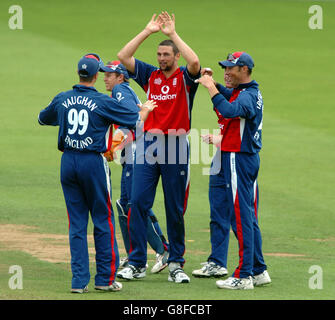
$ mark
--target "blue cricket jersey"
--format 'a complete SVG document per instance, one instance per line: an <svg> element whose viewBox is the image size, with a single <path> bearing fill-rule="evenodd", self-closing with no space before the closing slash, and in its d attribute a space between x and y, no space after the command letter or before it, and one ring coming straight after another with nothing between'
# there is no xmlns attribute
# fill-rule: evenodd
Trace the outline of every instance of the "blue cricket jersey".
<svg viewBox="0 0 335 320"><path fill-rule="evenodd" d="M252 81L249 83L241 84L233 90L232 89L228 89L221 85L217 85L220 94L215 95L212 99L214 109L218 116L218 121L222 136L223 136L221 143L221 150L228 152L239 152L256 153L260 151L262 146L263 103L263 99L257 81Z"/></svg>
<svg viewBox="0 0 335 320"><path fill-rule="evenodd" d="M112 98L107 95L100 93L93 87L89 87L82 85L74 85L72 90L58 94L47 107L40 112L38 120L41 125L46 125L59 126L58 143L58 149L62 151L67 149L85 152L95 152L102 153L106 151L108 146L108 139L110 127L112 123L118 124L133 129L140 118L135 100L130 100L127 104L121 103L122 99Z"/></svg>
<svg viewBox="0 0 335 320"><path fill-rule="evenodd" d="M134 108L134 111L139 111L137 104L142 104L138 97L134 91L130 86L128 82L124 81L126 82L120 83L122 84L115 85L112 91L112 97L118 100L118 102L122 104L126 107ZM130 130L126 127L120 126L117 128L121 130L127 135L127 142L124 147L121 154L122 158L122 163L133 164L133 153L135 146L135 130Z"/></svg>

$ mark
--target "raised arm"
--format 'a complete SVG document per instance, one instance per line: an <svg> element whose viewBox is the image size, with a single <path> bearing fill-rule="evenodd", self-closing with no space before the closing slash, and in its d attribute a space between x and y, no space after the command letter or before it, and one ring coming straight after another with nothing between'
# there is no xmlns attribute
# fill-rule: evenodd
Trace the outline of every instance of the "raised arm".
<svg viewBox="0 0 335 320"><path fill-rule="evenodd" d="M185 43L177 33L175 29L175 17L173 13L171 17L167 12L163 12L158 16L161 20L160 27L161 31L171 39L175 44L179 50L181 54L187 63L187 68L190 74L195 76L199 73L200 69L200 62L198 57L194 51Z"/></svg>
<svg viewBox="0 0 335 320"><path fill-rule="evenodd" d="M118 54L118 58L132 74L135 72L135 60L134 55L136 51L141 44L146 39L153 33L160 31L161 23L161 19L159 15L156 19L156 14L154 14L149 22L143 30L123 47Z"/></svg>

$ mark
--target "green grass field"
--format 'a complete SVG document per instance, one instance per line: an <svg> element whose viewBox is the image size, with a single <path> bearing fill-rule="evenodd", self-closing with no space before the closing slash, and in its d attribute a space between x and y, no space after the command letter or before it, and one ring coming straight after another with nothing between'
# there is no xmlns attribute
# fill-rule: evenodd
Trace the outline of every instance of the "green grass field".
<svg viewBox="0 0 335 320"><path fill-rule="evenodd" d="M56 300L107 300L111 299L158 300L304 300L333 300L335 296L335 148L334 103L335 1L224 1L170 0L165 7L158 1L76 1L22 0L16 1L2 0L0 4L0 53L1 99L0 134L1 143L0 168L0 299L23 300L51 299ZM69 229L65 205L59 179L60 153L57 149L57 128L38 126L37 115L58 92L67 90L77 82L76 65L80 57L86 52L98 52L105 62L114 59L120 48L142 30L153 14L164 10L175 13L177 33L198 53L202 66L212 67L216 81L223 82L223 73L217 63L230 52L244 50L251 54L255 60L254 79L260 83L264 101L263 147L261 154L259 220L263 238L263 249L273 283L269 286L245 292L234 292L216 289L215 280L192 278L189 285L169 284L167 269L157 275L148 274L144 280L124 283L122 292L106 294L94 291L95 262L92 252L90 294L70 295L71 274L66 236ZM191 186L186 220L186 237L185 270L189 274L207 259L210 250L209 228L208 177L201 172L209 164L193 164L191 170ZM217 124L207 91L201 86L196 95L193 112L193 128L216 130ZM165 35L155 34L143 43L135 56L155 65L157 44ZM323 12L323 30L311 30L308 25L309 17L308 8L314 4L322 5ZM23 30L11 30L8 25L11 14L7 11L13 3L23 7ZM14 265L21 266L23 273L23 289L11 289L9 268ZM322 268L322 289L310 289L310 267L316 265ZM158 187L154 209L165 231L165 216L161 186ZM120 165L112 164L113 204L119 196ZM228 269L231 273L238 262L236 239L231 235ZM136 84L131 84L143 101L144 94ZM56 254L63 246L65 259L57 259ZM105 91L101 76L96 86L99 91ZM46 251L49 258L56 257L53 262L41 257ZM149 264L153 264L154 254L149 253ZM117 233L120 238L120 230L117 222Z"/></svg>

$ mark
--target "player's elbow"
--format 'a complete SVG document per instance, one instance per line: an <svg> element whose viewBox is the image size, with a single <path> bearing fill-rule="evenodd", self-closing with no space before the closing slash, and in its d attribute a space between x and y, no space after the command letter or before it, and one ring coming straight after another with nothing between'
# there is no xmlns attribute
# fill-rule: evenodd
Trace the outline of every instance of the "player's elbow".
<svg viewBox="0 0 335 320"><path fill-rule="evenodd" d="M128 64L132 57L128 54L127 53L125 50L121 50L117 55L117 56L121 63L125 65Z"/></svg>
<svg viewBox="0 0 335 320"><path fill-rule="evenodd" d="M191 63L195 69L196 68L199 72L200 70L200 61L198 57L196 56L192 59Z"/></svg>
<svg viewBox="0 0 335 320"><path fill-rule="evenodd" d="M200 65L200 61L196 55L195 57L194 57L189 61L188 62L188 68L192 75L197 75L200 71L201 67Z"/></svg>
<svg viewBox="0 0 335 320"><path fill-rule="evenodd" d="M42 122L40 118L40 115L38 115L38 122L40 125L44 125L46 124Z"/></svg>
<svg viewBox="0 0 335 320"><path fill-rule="evenodd" d="M135 67L135 58L132 56L130 56L122 50L117 54L117 56L119 60L126 68L126 69L132 73L134 73Z"/></svg>
<svg viewBox="0 0 335 320"><path fill-rule="evenodd" d="M124 59L125 61L125 56L123 52L122 53L122 49L117 55L117 56L121 63L123 63Z"/></svg>

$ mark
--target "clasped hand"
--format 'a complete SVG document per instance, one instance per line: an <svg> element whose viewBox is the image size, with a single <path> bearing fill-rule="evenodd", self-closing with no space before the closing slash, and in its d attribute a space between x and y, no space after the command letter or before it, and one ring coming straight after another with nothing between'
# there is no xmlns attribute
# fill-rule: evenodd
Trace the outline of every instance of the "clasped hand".
<svg viewBox="0 0 335 320"><path fill-rule="evenodd" d="M145 29L149 31L151 33L155 33L161 31L166 35L169 36L175 32L175 17L172 13L172 17L168 14L169 13L165 11L163 12L157 16L157 14L153 15L151 20L147 25Z"/></svg>

